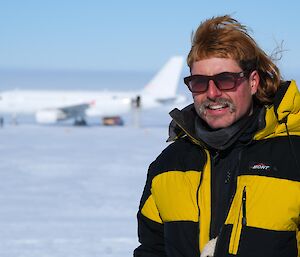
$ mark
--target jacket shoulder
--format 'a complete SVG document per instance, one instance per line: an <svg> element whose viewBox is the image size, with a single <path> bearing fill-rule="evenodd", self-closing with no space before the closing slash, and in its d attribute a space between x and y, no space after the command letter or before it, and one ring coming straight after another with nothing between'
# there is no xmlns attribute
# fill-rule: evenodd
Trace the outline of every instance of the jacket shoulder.
<svg viewBox="0 0 300 257"><path fill-rule="evenodd" d="M164 172L175 171L181 171L183 172L192 170L197 171L202 171L204 166L206 162L206 156L205 152L203 148L193 143L186 137L177 140L166 147L150 166L149 173L153 176Z"/></svg>

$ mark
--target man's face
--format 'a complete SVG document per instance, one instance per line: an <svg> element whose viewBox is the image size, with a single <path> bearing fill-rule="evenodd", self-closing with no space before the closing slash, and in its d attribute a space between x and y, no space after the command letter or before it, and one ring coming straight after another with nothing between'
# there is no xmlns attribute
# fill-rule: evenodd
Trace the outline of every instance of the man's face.
<svg viewBox="0 0 300 257"><path fill-rule="evenodd" d="M256 93L259 82L259 77L257 72L253 70L248 79L248 77L238 79L235 89L221 91L211 79L208 83L208 87L206 91L201 93L193 93L194 105L199 116L213 129L225 128L231 125L245 115L249 115L252 110L252 96ZM232 72L237 73L243 71L235 60L226 58L211 58L202 60L193 63L191 71L192 76L196 74L210 76L225 72Z"/></svg>

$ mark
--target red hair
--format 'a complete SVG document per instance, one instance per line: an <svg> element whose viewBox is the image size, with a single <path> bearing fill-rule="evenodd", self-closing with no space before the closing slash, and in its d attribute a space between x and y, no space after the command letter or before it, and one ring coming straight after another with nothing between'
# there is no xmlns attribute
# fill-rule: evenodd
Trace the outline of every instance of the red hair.
<svg viewBox="0 0 300 257"><path fill-rule="evenodd" d="M264 104L271 103L276 92L280 84L281 78L279 70L272 60L257 44L253 38L249 35L246 27L228 15L210 18L199 25L196 31L192 36L192 46L187 58L187 63L191 70L193 62L214 57L235 59L242 69L250 71L257 70L260 77L260 83L256 95L255 95L258 101Z"/></svg>

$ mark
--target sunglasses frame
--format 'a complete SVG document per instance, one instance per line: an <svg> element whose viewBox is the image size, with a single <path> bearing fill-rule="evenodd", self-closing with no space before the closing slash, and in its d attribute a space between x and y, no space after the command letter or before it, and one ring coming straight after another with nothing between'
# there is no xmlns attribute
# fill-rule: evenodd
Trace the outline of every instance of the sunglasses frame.
<svg viewBox="0 0 300 257"><path fill-rule="evenodd" d="M237 83L239 79L246 78L249 74L250 73L246 71L242 71L240 72L224 72L210 76L203 75L197 74L189 76L184 78L184 82L187 86L189 90L193 93L202 93L206 92L209 86L209 82L211 79L219 90L224 91L231 90L237 87ZM197 78L201 78L206 80L207 81L205 90L198 91L192 90L191 85L190 87L190 82ZM231 76L233 79L233 87L225 89L220 88L220 86L218 81L218 77L226 75L224 76L228 75Z"/></svg>

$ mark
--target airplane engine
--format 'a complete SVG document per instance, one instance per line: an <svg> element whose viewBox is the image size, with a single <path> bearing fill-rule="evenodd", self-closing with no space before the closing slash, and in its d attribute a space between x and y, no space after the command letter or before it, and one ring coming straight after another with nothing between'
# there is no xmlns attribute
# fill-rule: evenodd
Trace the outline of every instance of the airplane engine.
<svg viewBox="0 0 300 257"><path fill-rule="evenodd" d="M35 116L36 120L38 123L47 124L52 124L57 122L58 121L65 120L67 117L66 113L60 110L42 110L37 112L36 112Z"/></svg>

